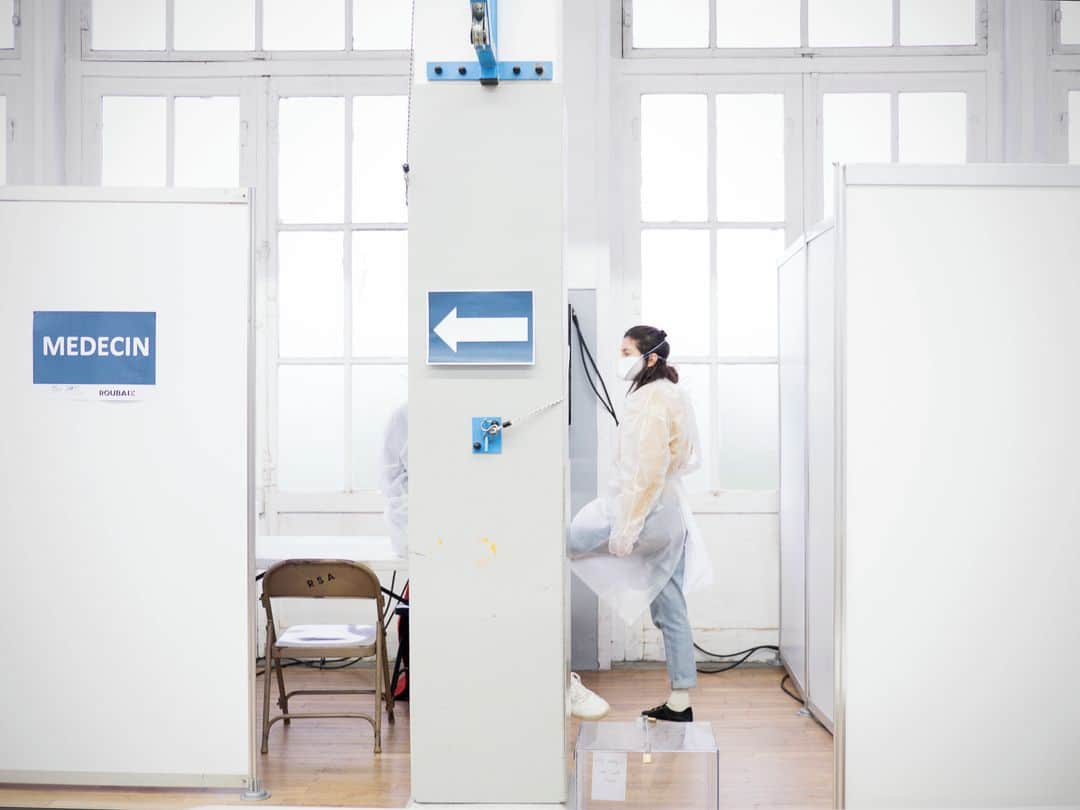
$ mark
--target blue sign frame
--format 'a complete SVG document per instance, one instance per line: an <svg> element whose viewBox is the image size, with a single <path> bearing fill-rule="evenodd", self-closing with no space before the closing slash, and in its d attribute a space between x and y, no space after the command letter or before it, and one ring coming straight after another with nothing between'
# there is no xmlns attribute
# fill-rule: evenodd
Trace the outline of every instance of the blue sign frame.
<svg viewBox="0 0 1080 810"><path fill-rule="evenodd" d="M470 291L429 291L428 296L428 365L533 365L535 361L533 291L474 290Z"/></svg>
<svg viewBox="0 0 1080 810"><path fill-rule="evenodd" d="M156 312L66 311L34 311L33 316L33 383L60 385L156 385Z"/></svg>

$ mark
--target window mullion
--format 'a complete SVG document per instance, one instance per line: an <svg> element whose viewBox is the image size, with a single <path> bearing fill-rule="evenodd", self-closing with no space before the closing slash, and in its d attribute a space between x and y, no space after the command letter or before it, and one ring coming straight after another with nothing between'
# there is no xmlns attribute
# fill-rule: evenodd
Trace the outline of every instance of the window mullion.
<svg viewBox="0 0 1080 810"><path fill-rule="evenodd" d="M263 49L263 18L264 0L255 0L254 15L254 23L255 27L254 36L254 47L256 53L262 53Z"/></svg>
<svg viewBox="0 0 1080 810"><path fill-rule="evenodd" d="M165 30L166 36L165 49L166 53L170 55L174 53L174 35L175 27L174 23L175 13L175 0L165 0Z"/></svg>
<svg viewBox="0 0 1080 810"><path fill-rule="evenodd" d="M354 17L353 15L354 5L352 0L341 0L344 4L344 15L345 23L344 30L345 38L343 47L346 52L352 51L354 44Z"/></svg>
<svg viewBox="0 0 1080 810"><path fill-rule="evenodd" d="M901 20L901 0L892 0L892 47L900 47L900 40L901 30L900 26Z"/></svg>
<svg viewBox="0 0 1080 810"><path fill-rule="evenodd" d="M898 163L900 159L899 152L899 131L900 127L899 110L899 91L894 90L890 92L891 141L890 148L891 162Z"/></svg>
<svg viewBox="0 0 1080 810"><path fill-rule="evenodd" d="M719 327L718 322L719 312L718 293L719 289L718 272L718 239L715 224L717 220L717 155L718 129L716 95L711 91L707 96L707 189L709 233L709 305L708 309L709 327L709 356L715 362L710 362L709 382L710 388L709 401L711 405L708 417L709 433L709 456L712 460L708 474L710 489L719 489L718 464L720 449L719 411L717 407L719 392L718 370L715 361L719 354Z"/></svg>
<svg viewBox="0 0 1080 810"><path fill-rule="evenodd" d="M353 438L353 395L352 346L353 324L352 290L353 278L352 232L348 225L352 222L353 144L353 96L349 95L345 97L345 154L344 158L345 190L345 227L342 232L344 272L344 342L343 351L345 380L344 454L345 492L353 492L352 454Z"/></svg>
<svg viewBox="0 0 1080 810"><path fill-rule="evenodd" d="M175 180L175 97L172 93L166 97L166 176L165 183L166 187L173 187Z"/></svg>
<svg viewBox="0 0 1080 810"><path fill-rule="evenodd" d="M708 41L710 50L715 50L717 47L717 0L709 0L709 5L708 9L709 15L709 37Z"/></svg>
<svg viewBox="0 0 1080 810"><path fill-rule="evenodd" d="M800 36L801 48L806 49L809 47L809 0L801 0L800 23Z"/></svg>

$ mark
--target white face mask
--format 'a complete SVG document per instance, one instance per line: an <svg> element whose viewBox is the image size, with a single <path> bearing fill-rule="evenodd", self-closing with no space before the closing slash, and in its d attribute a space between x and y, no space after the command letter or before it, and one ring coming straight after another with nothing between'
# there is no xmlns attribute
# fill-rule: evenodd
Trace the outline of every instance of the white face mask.
<svg viewBox="0 0 1080 810"><path fill-rule="evenodd" d="M633 381L643 369L645 358L654 352L659 348L666 343L666 338L644 354L635 356L623 356L619 358L617 365L617 372L622 379L629 381Z"/></svg>
<svg viewBox="0 0 1080 810"><path fill-rule="evenodd" d="M620 378L629 381L634 380L640 372L642 368L644 359L644 355L636 356L624 356L619 358L617 366L617 372Z"/></svg>

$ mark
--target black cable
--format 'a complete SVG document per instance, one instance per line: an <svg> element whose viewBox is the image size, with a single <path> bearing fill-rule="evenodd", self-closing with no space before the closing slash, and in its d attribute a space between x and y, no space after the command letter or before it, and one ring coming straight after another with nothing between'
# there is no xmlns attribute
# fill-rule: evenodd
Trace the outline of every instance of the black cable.
<svg viewBox="0 0 1080 810"><path fill-rule="evenodd" d="M716 663L727 665L725 666L703 668L699 665L696 670L703 674L718 674L732 670L746 663L756 651L766 649L780 651L776 645L760 645L739 652L727 654L718 654L707 650L695 643L694 648L704 654L719 659L741 657L736 661L720 661ZM703 662L709 664L713 662Z"/></svg>
<svg viewBox="0 0 1080 810"><path fill-rule="evenodd" d="M734 653L722 654L715 653L705 649L699 645L695 643L694 646L698 651L706 655L716 658L732 658L740 656L746 653L752 653L763 649L767 649L779 652L779 647L775 645L760 645Z"/></svg>
<svg viewBox="0 0 1080 810"><path fill-rule="evenodd" d="M575 312L573 316L573 319L578 335L580 347L584 356L587 360L588 364L584 366L587 377L592 378L587 368L590 364L598 380L603 391L603 397L602 402L606 405L606 409L618 425L618 421L613 402L597 363L590 350L585 339ZM600 398L599 394L596 395Z"/></svg>
<svg viewBox="0 0 1080 810"><path fill-rule="evenodd" d="M582 356L582 366L587 382L603 408L613 419L618 426L618 420L614 406L607 388L594 357L589 349L584 337L576 312L571 306L571 320L578 337L578 343ZM604 394L601 394L590 372L590 365L595 373Z"/></svg>
<svg viewBox="0 0 1080 810"><path fill-rule="evenodd" d="M785 673L785 674L780 683L780 689L791 698L801 705L804 705L804 700L795 693L787 689L784 685L790 678L790 674Z"/></svg>

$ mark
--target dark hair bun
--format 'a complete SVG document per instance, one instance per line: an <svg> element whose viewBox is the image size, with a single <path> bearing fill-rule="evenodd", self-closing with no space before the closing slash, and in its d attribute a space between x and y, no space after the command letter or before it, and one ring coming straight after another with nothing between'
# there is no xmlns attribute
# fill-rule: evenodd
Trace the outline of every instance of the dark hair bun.
<svg viewBox="0 0 1080 810"><path fill-rule="evenodd" d="M659 338L662 340L666 339L668 335L667 335L666 331L662 330L659 330Z"/></svg>

